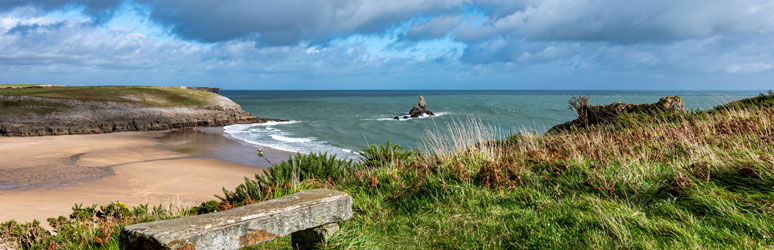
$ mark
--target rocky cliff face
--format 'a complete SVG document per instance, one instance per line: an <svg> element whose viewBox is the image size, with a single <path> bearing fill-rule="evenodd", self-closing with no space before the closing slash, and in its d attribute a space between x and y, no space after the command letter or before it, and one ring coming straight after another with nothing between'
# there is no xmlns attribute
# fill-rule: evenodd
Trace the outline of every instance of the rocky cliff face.
<svg viewBox="0 0 774 250"><path fill-rule="evenodd" d="M32 136L105 133L128 131L140 131L163 130L175 128L221 126L244 123L258 123L273 120L255 117L242 110L240 106L229 99L221 96L215 96L211 105L171 107L148 107L127 103L86 101L66 99L45 98L24 96L0 96L0 102L9 103L31 103L40 104L44 107L57 107L51 112L25 112L21 113L7 112L0 112L0 136ZM26 110L36 110L35 105L22 107ZM16 108L14 107L0 107L1 108Z"/></svg>
<svg viewBox="0 0 774 250"><path fill-rule="evenodd" d="M631 104L616 102L606 105L584 105L581 112L585 112L586 121L579 118L562 124L557 125L551 128L547 133L556 132L562 130L570 129L574 127L600 124L615 123L618 119L619 115L627 113L632 114L643 114L650 115L657 114L661 112L685 112L685 106L680 96L671 96L661 98L657 103L635 104Z"/></svg>

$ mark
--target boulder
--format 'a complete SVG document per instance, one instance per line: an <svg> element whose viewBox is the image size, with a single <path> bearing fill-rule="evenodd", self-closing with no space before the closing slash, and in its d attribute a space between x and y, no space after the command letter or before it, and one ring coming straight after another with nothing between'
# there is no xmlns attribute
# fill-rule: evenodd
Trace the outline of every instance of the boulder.
<svg viewBox="0 0 774 250"><path fill-rule="evenodd" d="M548 130L548 133L556 132L582 126L602 124L608 124L617 122L619 115L627 113L632 114L638 114L653 115L666 112L677 112L681 113L685 112L685 106L680 96L668 96L660 99L657 103L631 104L616 102L606 105L584 105L582 109L586 116L586 122L580 118L557 125Z"/></svg>
<svg viewBox="0 0 774 250"><path fill-rule="evenodd" d="M413 118L419 117L424 115L428 115L432 116L435 114L427 109L427 104L425 100L421 95L419 98L419 103L415 104L409 113L409 116Z"/></svg>

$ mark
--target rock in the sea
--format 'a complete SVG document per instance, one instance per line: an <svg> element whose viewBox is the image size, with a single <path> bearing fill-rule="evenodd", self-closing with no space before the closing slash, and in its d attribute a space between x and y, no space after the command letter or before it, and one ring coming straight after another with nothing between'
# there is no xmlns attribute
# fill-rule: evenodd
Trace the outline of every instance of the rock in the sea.
<svg viewBox="0 0 774 250"><path fill-rule="evenodd" d="M435 114L427 109L427 104L423 96L419 96L419 103L414 105L412 109L411 110L410 109L409 116L413 118L419 117L423 115L429 115L431 116Z"/></svg>
<svg viewBox="0 0 774 250"><path fill-rule="evenodd" d="M561 124L555 126L549 129L547 133L557 132L563 130L571 129L573 127L601 124L615 123L618 119L619 115L624 113L635 114L646 114L651 115L666 112L685 112L685 106L680 96L668 96L660 99L657 103L635 104L631 104L616 102L606 105L584 105L582 109L586 116L586 121L581 120L580 118Z"/></svg>
<svg viewBox="0 0 774 250"><path fill-rule="evenodd" d="M418 105L423 108L426 108L427 106L427 104L424 98L422 97L424 96L420 96L419 98L419 102Z"/></svg>
<svg viewBox="0 0 774 250"><path fill-rule="evenodd" d="M399 116L396 116L392 119L397 120L401 119L400 118Z"/></svg>

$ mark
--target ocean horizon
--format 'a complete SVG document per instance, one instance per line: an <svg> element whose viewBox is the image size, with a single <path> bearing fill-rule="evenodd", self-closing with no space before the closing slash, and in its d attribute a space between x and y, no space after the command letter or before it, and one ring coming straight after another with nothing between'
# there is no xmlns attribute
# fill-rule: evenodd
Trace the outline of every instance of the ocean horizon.
<svg viewBox="0 0 774 250"><path fill-rule="evenodd" d="M573 96L590 96L590 104L607 104L618 101L626 103L653 103L665 96L682 96L687 110L703 110L738 99L758 95L763 90L538 90L221 90L221 94L241 105L244 110L259 117L282 119L290 121L258 124L244 124L225 126L224 133L237 139L254 144L286 151L303 153L324 152L350 158L357 158L357 151L370 144L377 144L389 141L400 144L407 148L419 148L421 139L430 131L446 133L449 122L462 121L474 118L489 126L501 131L501 138L517 132L530 132L543 133L553 126L576 118L575 113L568 109L568 99ZM418 96L424 96L428 104L428 109L437 115L418 118L394 120L395 116L402 117L418 102Z"/></svg>

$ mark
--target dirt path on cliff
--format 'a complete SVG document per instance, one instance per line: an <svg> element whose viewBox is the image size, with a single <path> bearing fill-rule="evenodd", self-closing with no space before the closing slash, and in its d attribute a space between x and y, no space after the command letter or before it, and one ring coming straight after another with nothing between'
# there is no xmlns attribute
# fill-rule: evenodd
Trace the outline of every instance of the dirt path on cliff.
<svg viewBox="0 0 774 250"><path fill-rule="evenodd" d="M219 194L222 187L233 188L242 182L244 177L254 175L260 168L214 158L206 155L186 153L169 149L159 138L164 136L165 132L124 132L110 134L31 137L0 137L0 221L14 219L18 221L45 220L46 218L70 214L72 206L77 203L89 204L102 204L119 201L132 205L148 203L153 204L171 203L194 204L214 198L214 194ZM207 145L206 152L211 153L213 139L202 143ZM197 140L187 140L188 147L196 147ZM227 141L220 141L231 146L225 147L240 148ZM287 157L280 152L273 152L278 157ZM253 149L240 149L248 152Z"/></svg>

